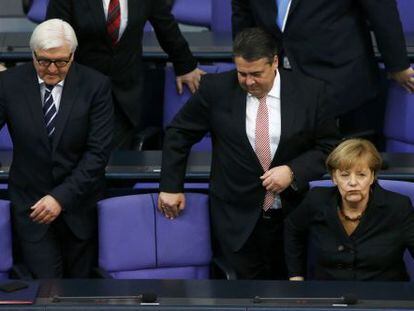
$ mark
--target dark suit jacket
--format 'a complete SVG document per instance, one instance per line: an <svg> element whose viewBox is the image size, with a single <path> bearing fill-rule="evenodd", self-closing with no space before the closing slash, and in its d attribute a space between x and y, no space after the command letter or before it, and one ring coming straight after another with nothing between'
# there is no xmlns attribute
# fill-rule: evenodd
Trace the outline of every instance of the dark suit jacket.
<svg viewBox="0 0 414 311"><path fill-rule="evenodd" d="M285 248L286 260L290 276L297 275L305 276L306 258L305 251L307 247L305 242L309 239L309 265L313 271L309 271L313 278L325 280L353 280L398 281L409 280L403 260L404 251L408 248L414 255L414 211L408 197L386 190L375 184L371 193L367 209L358 226L351 236L347 235L337 214L338 201L340 197L337 187L321 188L315 188L310 191L303 202L285 221Z"/></svg>
<svg viewBox="0 0 414 311"><path fill-rule="evenodd" d="M281 32L276 23L277 11L276 0L232 0L232 7L233 11L232 22L234 35L246 27L262 27L271 33L282 42L285 56L287 55L293 66L308 75L325 81L328 85L336 100L336 104L329 111L337 115L353 109L375 96L379 89L378 69L374 57L367 19L374 32L387 69L390 72L403 70L409 67L409 63L406 53L405 42L397 8L394 0L383 1L369 0L292 0L284 32Z"/></svg>
<svg viewBox="0 0 414 311"><path fill-rule="evenodd" d="M181 34L165 0L128 0L128 24L118 44L113 47L106 30L106 23L102 0L51 0L48 7L47 18L60 18L70 23L75 31L80 44L74 58L77 62L94 68L111 78L115 103L119 106L135 127L140 121L142 102L143 73L142 52L142 41L145 22L149 20L153 26L161 46L168 54L175 67L176 74L181 75L189 72L196 68L196 61L192 56L187 43Z"/></svg>
<svg viewBox="0 0 414 311"><path fill-rule="evenodd" d="M108 159L113 126L110 84L106 77L81 65L73 63L66 77L56 121L56 128L52 145L48 140L42 109L42 102L37 75L32 62L6 71L0 74L0 126L7 122L13 143L13 158L9 178L9 193L12 204L13 219L17 233L25 239L35 241L41 238L49 226L33 223L29 217L29 208L43 196L50 194L60 203L63 209L62 216L76 236L83 239L91 236L95 229L97 196L102 187L105 167Z"/></svg>
<svg viewBox="0 0 414 311"><path fill-rule="evenodd" d="M210 191L212 223L218 238L233 250L239 249L250 235L261 214L265 191L259 178L264 172L255 153L248 140L246 133L246 92L240 88L237 78L237 72L233 70L222 74L208 75L202 80L200 89L186 104L167 128L163 152L160 191L177 193L183 191L183 182L187 158L191 145L202 138L206 132L210 132L213 143ZM336 142L336 127L333 121L321 119L326 101L324 85L320 82L291 72L281 72L281 141L270 166L289 165L296 177L298 192L288 189L281 194L283 208L286 213L300 201L302 194L307 189L309 181L325 173L324 160Z"/></svg>

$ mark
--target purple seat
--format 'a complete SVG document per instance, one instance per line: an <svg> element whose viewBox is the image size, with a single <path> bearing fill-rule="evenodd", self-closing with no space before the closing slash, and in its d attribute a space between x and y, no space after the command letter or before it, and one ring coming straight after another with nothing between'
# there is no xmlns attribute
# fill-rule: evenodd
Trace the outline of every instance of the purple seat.
<svg viewBox="0 0 414 311"><path fill-rule="evenodd" d="M190 25L207 27L210 28L211 22L212 12L211 5L211 0L174 0L171 12L179 23Z"/></svg>
<svg viewBox="0 0 414 311"><path fill-rule="evenodd" d="M232 13L231 6L231 0L211 0L212 2L211 7L212 11L211 20L211 31L217 33L221 32L225 32L230 33L231 31L231 17Z"/></svg>
<svg viewBox="0 0 414 311"><path fill-rule="evenodd" d="M8 129L7 125L4 125L2 129L1 127L0 134L0 151L8 151L13 150L13 146L10 135Z"/></svg>
<svg viewBox="0 0 414 311"><path fill-rule="evenodd" d="M10 205L9 201L0 200L0 279L7 279L13 264L12 255L12 241L11 226L10 209Z"/></svg>
<svg viewBox="0 0 414 311"><path fill-rule="evenodd" d="M403 27L404 32L406 33L410 32L414 32L414 19L412 15L414 11L414 1L412 0L397 0L398 10L399 8L400 17Z"/></svg>
<svg viewBox="0 0 414 311"><path fill-rule="evenodd" d="M46 13L49 1L50 0L29 0L28 3L28 7L23 9L28 12L27 13L27 18L31 21L36 23L40 23L44 21L46 17Z"/></svg>
<svg viewBox="0 0 414 311"><path fill-rule="evenodd" d="M205 279L209 277L209 265L212 258L208 204L208 196L204 194L186 193L186 208L180 216L174 220L169 220L159 213L156 206L158 198L158 194L146 194L118 197L103 200L98 203L99 241L99 266L109 273L111 277L119 279Z"/></svg>
<svg viewBox="0 0 414 311"><path fill-rule="evenodd" d="M386 152L414 152L414 96L408 93L395 82L390 82L387 104L384 123L384 135L386 139Z"/></svg>
<svg viewBox="0 0 414 311"><path fill-rule="evenodd" d="M166 67L165 72L164 100L163 122L164 126L168 125L174 117L191 96L190 91L185 87L183 94L179 95L176 90L175 75L174 71L172 67ZM217 73L234 69L234 64L230 63L217 63L217 64L205 66L200 66L200 70L201 69L208 73ZM192 151L211 151L211 140L208 134L199 142L193 146Z"/></svg>
<svg viewBox="0 0 414 311"><path fill-rule="evenodd" d="M410 182L389 180L378 180L379 184L385 189L399 193L409 197L411 201L412 205L414 205L414 183ZM407 270L409 276L411 281L414 281L414 260L409 252L405 250L404 256L404 260ZM330 187L335 186L331 180L319 180L317 181L311 181L309 185L311 188L316 187Z"/></svg>

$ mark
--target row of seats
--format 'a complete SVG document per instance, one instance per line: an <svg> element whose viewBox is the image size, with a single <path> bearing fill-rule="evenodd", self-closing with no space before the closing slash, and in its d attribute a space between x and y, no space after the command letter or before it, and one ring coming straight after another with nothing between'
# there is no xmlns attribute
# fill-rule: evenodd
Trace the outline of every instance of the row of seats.
<svg viewBox="0 0 414 311"><path fill-rule="evenodd" d="M99 268L102 276L119 279L207 279L210 275L210 266L212 259L212 252L208 204L208 194L186 193L187 206L181 216L172 221L167 219L157 211L157 194L151 193L111 198L100 201L98 205L99 255ZM10 211L10 205L8 201L0 200L0 270L0 279L7 278L12 265ZM414 183L400 181L380 180L379 183L386 189L409 196L414 205ZM414 280L414 261L407 251L404 258L411 281ZM311 187L320 186L332 186L332 181L311 181Z"/></svg>

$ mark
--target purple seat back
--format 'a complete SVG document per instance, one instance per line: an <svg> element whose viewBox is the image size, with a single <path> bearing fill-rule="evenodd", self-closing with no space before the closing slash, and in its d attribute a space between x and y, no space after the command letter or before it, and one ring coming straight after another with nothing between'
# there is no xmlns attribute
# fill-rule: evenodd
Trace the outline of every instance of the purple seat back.
<svg viewBox="0 0 414 311"><path fill-rule="evenodd" d="M46 13L49 1L50 0L32 0L29 10L27 14L27 18L33 22L38 23L40 23L44 21L46 17Z"/></svg>
<svg viewBox="0 0 414 311"><path fill-rule="evenodd" d="M231 0L211 0L212 2L211 7L212 11L211 20L211 30L216 33L221 32L226 32L231 33L231 17L232 13L231 6Z"/></svg>
<svg viewBox="0 0 414 311"><path fill-rule="evenodd" d="M13 150L13 146L10 135L8 129L7 125L4 125L2 129L1 127L0 134L0 150L3 151Z"/></svg>
<svg viewBox="0 0 414 311"><path fill-rule="evenodd" d="M378 180L379 184L385 189L402 194L409 197L413 206L414 204L414 183L410 182L389 180ZM407 271L411 281L414 281L414 260L409 252L405 250L404 256L404 260L406 267ZM310 181L310 188L317 187L330 187L335 186L331 180L319 180L317 181Z"/></svg>
<svg viewBox="0 0 414 311"><path fill-rule="evenodd" d="M414 11L414 1L412 0L397 0L397 3L399 11L400 17L403 27L404 32L406 33L410 32L414 32L414 19L412 15Z"/></svg>
<svg viewBox="0 0 414 311"><path fill-rule="evenodd" d="M9 201L0 200L0 279L8 279L8 273L11 268L13 264L12 255L12 243L11 226L10 209L10 205Z"/></svg>
<svg viewBox="0 0 414 311"><path fill-rule="evenodd" d="M384 133L386 140L386 152L414 152L414 96L408 93L396 83L392 82L390 83L384 125Z"/></svg>
<svg viewBox="0 0 414 311"><path fill-rule="evenodd" d="M163 117L163 123L165 127L171 122L174 117L191 96L190 91L185 87L183 94L179 95L176 90L175 75L173 68L169 66L165 70L164 102ZM234 64L230 63L217 63L217 64L205 66L200 66L200 70L201 69L208 73L216 73L230 70L234 68ZM212 148L211 143L211 139L209 133L202 140L193 146L192 151L211 151Z"/></svg>
<svg viewBox="0 0 414 311"><path fill-rule="evenodd" d="M212 257L208 205L208 196L204 194L192 193L186 193L186 208L180 216L174 220L168 220L158 212L157 207L158 194L144 194L112 198L98 202L99 232L99 266L107 271L115 278L126 278L133 279L137 278L194 279L204 279L209 277L209 265Z"/></svg>
<svg viewBox="0 0 414 311"><path fill-rule="evenodd" d="M211 22L211 11L212 13L211 4L211 0L174 0L171 12L179 23L190 25L207 27L210 28Z"/></svg>

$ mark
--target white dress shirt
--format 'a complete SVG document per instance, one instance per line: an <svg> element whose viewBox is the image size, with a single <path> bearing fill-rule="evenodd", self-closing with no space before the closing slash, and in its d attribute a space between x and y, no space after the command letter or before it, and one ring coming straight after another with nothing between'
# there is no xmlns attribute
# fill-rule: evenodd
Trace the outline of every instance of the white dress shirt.
<svg viewBox="0 0 414 311"><path fill-rule="evenodd" d="M291 0L290 0L288 4L287 9L285 13L285 15L283 19L283 23L281 31L283 32L285 28L286 24L287 18L289 14L291 4Z"/></svg>
<svg viewBox="0 0 414 311"><path fill-rule="evenodd" d="M57 84L55 86L52 91L53 100L56 108L57 113L59 110L61 97L63 89L64 83L64 79ZM43 105L45 90L46 89L44 81L38 76L38 80L40 87L41 99Z"/></svg>
<svg viewBox="0 0 414 311"><path fill-rule="evenodd" d="M120 6L120 17L121 17L119 33L118 40L119 41L126 28L128 21L128 0L119 0ZM106 20L107 19L110 0L101 0L103 1L103 5L105 16Z"/></svg>
<svg viewBox="0 0 414 311"><path fill-rule="evenodd" d="M271 91L267 95L266 102L268 110L269 120L269 133L271 157L273 159L279 144L281 133L281 111L280 88L280 76L277 72ZM248 93L246 100L246 133L253 150L255 150L255 140L256 118L259 105L259 101L257 97L255 97ZM282 208L280 196L275 193L275 200L271 209L277 209Z"/></svg>
<svg viewBox="0 0 414 311"><path fill-rule="evenodd" d="M281 131L280 88L280 76L281 75L277 74L274 81L272 88L267 95L266 102L268 108L269 118L269 134L270 142L271 158L273 159L277 149L280 141ZM255 150L255 140L256 118L259 105L259 100L255 97L248 93L246 101L246 133L250 143L253 149Z"/></svg>

